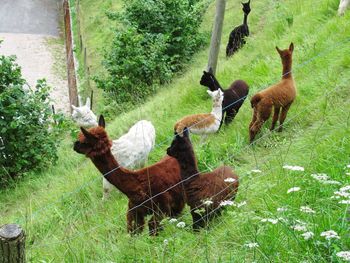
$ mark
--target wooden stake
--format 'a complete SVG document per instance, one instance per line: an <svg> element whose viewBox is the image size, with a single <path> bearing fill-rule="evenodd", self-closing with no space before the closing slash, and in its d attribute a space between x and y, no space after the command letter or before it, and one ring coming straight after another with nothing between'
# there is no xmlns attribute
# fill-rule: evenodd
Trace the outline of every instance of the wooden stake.
<svg viewBox="0 0 350 263"><path fill-rule="evenodd" d="M209 59L208 61L207 72L211 67L213 71L214 76L215 74L217 65L221 39L223 23L224 19L226 0L217 0L216 5L216 13L213 28L210 46Z"/></svg>
<svg viewBox="0 0 350 263"><path fill-rule="evenodd" d="M8 224L0 227L0 263L25 263L25 236L24 232L21 227L15 224Z"/></svg>

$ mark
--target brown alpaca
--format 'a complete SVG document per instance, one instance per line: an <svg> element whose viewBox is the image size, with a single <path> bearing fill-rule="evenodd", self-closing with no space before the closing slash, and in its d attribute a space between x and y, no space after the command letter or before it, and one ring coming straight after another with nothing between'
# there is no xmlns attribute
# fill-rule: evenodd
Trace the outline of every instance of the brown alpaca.
<svg viewBox="0 0 350 263"><path fill-rule="evenodd" d="M160 221L164 216L176 216L184 209L184 194L182 186L179 183L181 179L180 174L180 168L176 159L168 156L165 157L153 165L139 170L133 171L120 167L117 161L111 153L111 142L104 128L105 124L103 116L100 116L98 127L94 127L87 130L81 127L81 132L78 139L74 145L74 150L79 153L84 154L91 159L100 172L104 175L106 179L128 197L127 228L129 232L134 233L142 232L145 222L145 215L152 215L152 218L148 221L150 235L156 235L159 228Z"/></svg>
<svg viewBox="0 0 350 263"><path fill-rule="evenodd" d="M283 67L282 80L278 83L254 95L251 99L251 105L254 110L252 121L249 126L250 138L250 142L252 143L256 135L260 130L265 121L269 119L273 107L274 109L274 113L270 130L274 130L276 122L279 119L280 124L277 131L281 132L283 123L285 120L288 111L296 96L296 89L292 74L292 56L294 48L293 43L290 43L289 49L281 50L277 47L276 48L281 58Z"/></svg>
<svg viewBox="0 0 350 263"><path fill-rule="evenodd" d="M186 127L183 132L183 137L178 135L175 131L175 137L171 145L167 150L168 155L176 158L180 164L181 170L181 176L185 190L187 203L190 207L193 221L193 229L196 230L203 226L216 215L220 214L221 202L227 200L233 200L238 190L239 183L238 180L238 176L234 174L231 168L227 166L222 166L208 173L200 173L198 170L197 163L191 142L189 138L189 133Z"/></svg>

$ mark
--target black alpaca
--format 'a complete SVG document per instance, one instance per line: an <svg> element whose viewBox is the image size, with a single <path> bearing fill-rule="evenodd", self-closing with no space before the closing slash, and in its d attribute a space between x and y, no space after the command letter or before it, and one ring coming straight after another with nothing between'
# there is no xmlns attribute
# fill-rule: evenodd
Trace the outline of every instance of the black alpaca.
<svg viewBox="0 0 350 263"><path fill-rule="evenodd" d="M223 89L213 74L211 69L209 69L209 72L204 71L201 79L200 84L207 87L212 91L219 89L224 93L224 98L222 104L223 112L220 127L222 123L225 115L225 124L229 124L235 117L247 96L249 91L249 86L245 81L241 80L237 80L232 83L228 89L224 90Z"/></svg>
<svg viewBox="0 0 350 263"><path fill-rule="evenodd" d="M210 220L215 216L220 214L221 206L221 202L227 200L234 200L238 190L239 182L238 176L234 173L230 167L226 166L221 166L215 169L211 172L204 173L200 173L197 166L197 162L189 136L189 132L187 128L185 128L181 137L175 131L175 136L170 147L166 150L168 155L177 159L180 166L182 180L186 195L186 203L190 206L193 223L193 229L198 231L201 227L205 227Z"/></svg>
<svg viewBox="0 0 350 263"><path fill-rule="evenodd" d="M249 36L249 30L247 22L248 15L251 11L250 6L250 0L246 3L242 3L243 7L242 9L244 13L244 17L243 24L233 29L230 34L228 43L226 49L226 56L228 57L232 56L235 52L245 44L245 37Z"/></svg>

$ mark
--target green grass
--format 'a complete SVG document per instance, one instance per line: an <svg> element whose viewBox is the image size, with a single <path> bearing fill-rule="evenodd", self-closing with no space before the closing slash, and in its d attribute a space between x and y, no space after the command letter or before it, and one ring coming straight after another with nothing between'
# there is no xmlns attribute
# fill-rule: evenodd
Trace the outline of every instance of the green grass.
<svg viewBox="0 0 350 263"><path fill-rule="evenodd" d="M127 200L121 193L114 191L109 201L102 203L102 181L99 174L90 161L72 150L72 138L66 138L62 143L58 164L39 174L30 174L11 188L0 193L0 224L19 222L27 232L27 257L29 261L106 262L244 262L303 262L340 262L335 253L342 250L350 250L349 228L347 206L329 197L342 186L350 184L350 176L344 175L347 171L344 167L350 163L350 128L349 87L350 75L349 42L343 42L350 34L349 13L344 17L336 17L337 0L310 1L292 0L271 1L253 1L249 21L251 36L243 49L227 61L224 56L227 38L232 26L240 23L242 16L238 1L228 2L217 74L218 80L226 87L235 79L245 79L250 86L250 96L280 79L281 65L279 57L274 47L286 48L292 40L295 45L293 65L298 95L288 114L284 131L280 133L268 132L269 122L263 128L255 146L248 146L248 126L252 113L249 102L245 102L233 123L211 136L202 145L195 135L191 136L201 170L212 169L224 163L233 167L241 177L241 183L236 202L248 202L243 207L229 207L222 216L214 220L209 229L194 234L189 228L180 229L164 220L165 228L158 237L148 237L146 230L139 236L131 237L127 234L125 216ZM149 163L153 163L162 157L171 140L173 123L186 114L210 111L211 103L203 87L198 83L207 61L208 49L198 52L184 73L135 110L118 116L108 123L107 130L113 139L127 130L136 121L145 118L151 120L156 128L158 146L151 154ZM304 240L300 233L290 228L298 220L302 220L315 235L311 240ZM311 177L311 173L327 173L331 179L341 182L341 186L321 184ZM332 229L340 235L340 240L326 241L319 233ZM210 27L215 9L213 3L207 13L203 27ZM305 172L294 172L281 168L286 164L304 166ZM186 207L180 219L190 226L191 218ZM310 206L316 214L307 214L300 211L300 206ZM263 223L262 218L281 218L277 224ZM257 242L260 246L251 250L244 243ZM301 187L300 191L288 194L286 190L296 186ZM287 212L276 212L277 207L288 207ZM249 173L254 168L261 169L262 173Z"/></svg>

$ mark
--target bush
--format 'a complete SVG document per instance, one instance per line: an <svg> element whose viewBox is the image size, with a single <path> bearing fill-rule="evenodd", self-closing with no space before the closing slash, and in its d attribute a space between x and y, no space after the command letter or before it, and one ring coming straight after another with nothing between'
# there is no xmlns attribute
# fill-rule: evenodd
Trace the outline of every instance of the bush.
<svg viewBox="0 0 350 263"><path fill-rule="evenodd" d="M189 60L191 57L205 41L204 34L199 33L199 28L202 21L202 16L208 3L203 0L181 0L177 1L169 0L131 0L125 2L125 7L123 12L119 13L108 13L109 18L117 21L119 26L115 34L113 43L109 52L105 54L104 65L108 73L106 77L94 77L98 87L103 89L108 97L119 103L132 102L136 102L145 97L155 90L156 84L161 84L170 80L173 74L181 69L184 63Z"/></svg>
<svg viewBox="0 0 350 263"><path fill-rule="evenodd" d="M30 170L43 168L56 161L57 157L56 153L57 147L57 128L51 126L53 116L49 102L49 88L44 80L38 81L35 91L26 86L26 81L22 78L20 68L15 62L15 57L11 56L10 57L0 56L0 184L2 185L7 183L12 179Z"/></svg>

